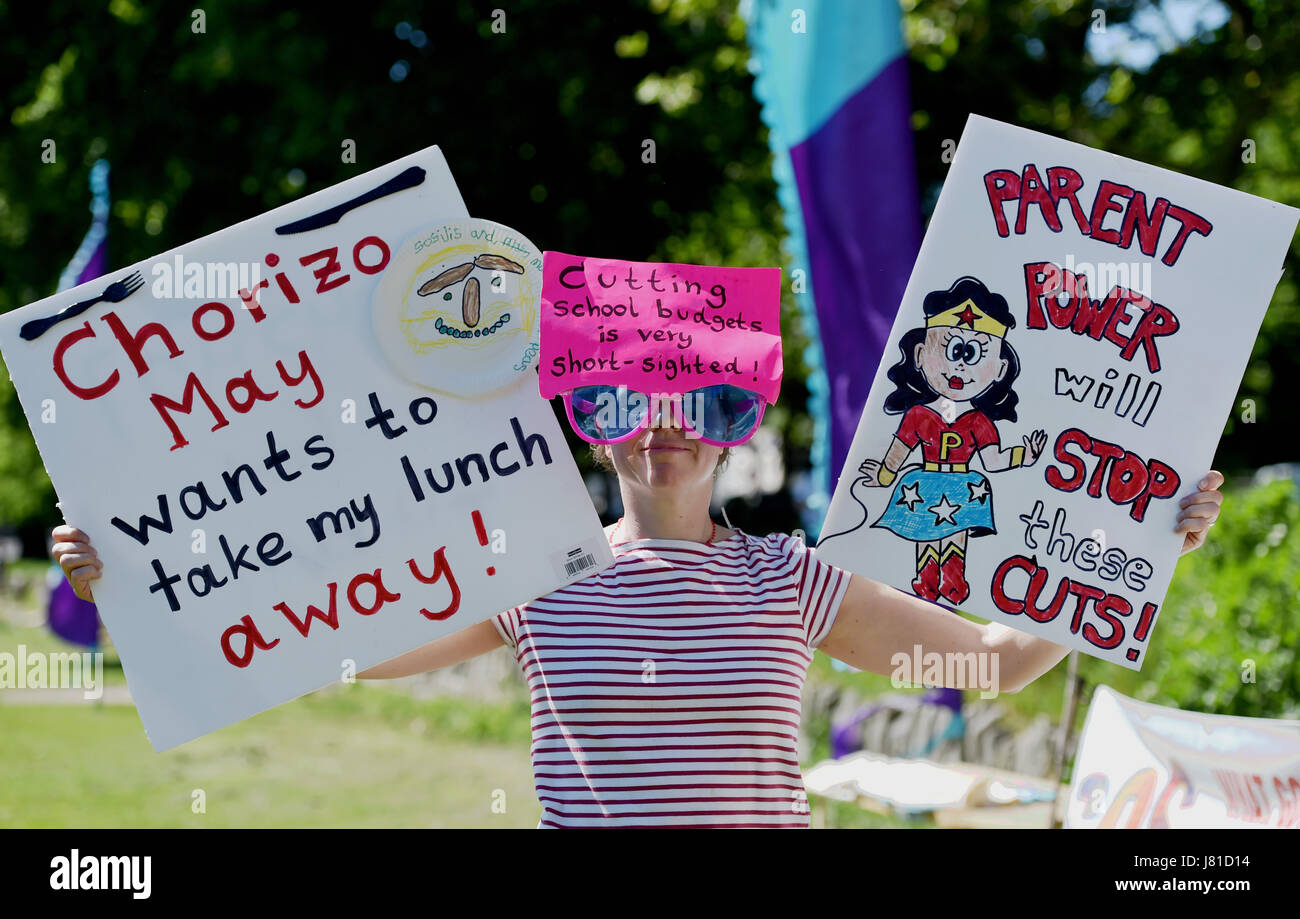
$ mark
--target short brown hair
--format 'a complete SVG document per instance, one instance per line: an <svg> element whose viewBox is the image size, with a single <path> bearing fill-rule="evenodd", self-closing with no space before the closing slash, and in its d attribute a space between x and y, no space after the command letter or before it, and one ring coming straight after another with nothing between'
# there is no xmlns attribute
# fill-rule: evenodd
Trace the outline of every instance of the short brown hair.
<svg viewBox="0 0 1300 919"><path fill-rule="evenodd" d="M606 455L602 444L589 443L593 463L598 467L617 476L617 471ZM720 472L729 458L731 447L723 447L715 471Z"/></svg>

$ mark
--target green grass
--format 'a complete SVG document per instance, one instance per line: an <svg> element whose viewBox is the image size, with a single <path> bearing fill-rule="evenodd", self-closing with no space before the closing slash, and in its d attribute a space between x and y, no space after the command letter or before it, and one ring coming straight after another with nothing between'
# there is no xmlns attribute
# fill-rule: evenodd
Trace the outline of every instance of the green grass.
<svg viewBox="0 0 1300 919"><path fill-rule="evenodd" d="M489 706L458 698L421 702L390 689L357 683L309 695L161 754L152 751L134 708L119 706L0 705L0 732L6 747L0 765L0 827L534 827L539 815L528 755L528 712L517 705ZM194 790L205 792L207 813L193 813ZM493 813L493 800L504 800L506 813Z"/></svg>
<svg viewBox="0 0 1300 919"><path fill-rule="evenodd" d="M0 592L0 619L10 607L39 607L45 600L44 580L53 563L49 560L24 558L8 563L5 567L5 577L6 589ZM11 594L13 581L20 578L28 583L27 589L17 596Z"/></svg>
<svg viewBox="0 0 1300 919"><path fill-rule="evenodd" d="M810 796L811 807L815 815L820 812L820 825L827 829L840 829L859 828L866 829L899 828L932 829L937 826L928 815L907 816L897 815L882 815L862 809L855 804Z"/></svg>
<svg viewBox="0 0 1300 919"><path fill-rule="evenodd" d="M39 579L44 577L45 572L52 564L51 559L31 557L33 558L21 558L9 563L5 568L8 572L22 575L29 579Z"/></svg>
<svg viewBox="0 0 1300 919"><path fill-rule="evenodd" d="M67 642L51 632L46 626L31 627L17 626L0 618L0 653L18 654L20 645L25 647L28 654L39 652L44 654L65 653L80 653L86 651L85 647ZM100 647L104 655L103 677L105 686L125 686L126 681L119 657L110 643ZM106 634L101 629L101 637Z"/></svg>

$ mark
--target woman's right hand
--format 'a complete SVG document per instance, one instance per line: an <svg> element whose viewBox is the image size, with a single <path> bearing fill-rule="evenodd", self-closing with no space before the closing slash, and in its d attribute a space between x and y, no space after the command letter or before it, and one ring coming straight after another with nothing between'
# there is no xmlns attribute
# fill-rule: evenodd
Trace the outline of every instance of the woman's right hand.
<svg viewBox="0 0 1300 919"><path fill-rule="evenodd" d="M859 467L859 473L863 478L866 485L870 487L880 487L879 474L879 470L882 464L879 460L871 459L865 459Z"/></svg>
<svg viewBox="0 0 1300 919"><path fill-rule="evenodd" d="M103 565L85 532L63 524L52 531L53 540L52 555L73 587L76 595L83 600L94 602L89 582L100 577Z"/></svg>

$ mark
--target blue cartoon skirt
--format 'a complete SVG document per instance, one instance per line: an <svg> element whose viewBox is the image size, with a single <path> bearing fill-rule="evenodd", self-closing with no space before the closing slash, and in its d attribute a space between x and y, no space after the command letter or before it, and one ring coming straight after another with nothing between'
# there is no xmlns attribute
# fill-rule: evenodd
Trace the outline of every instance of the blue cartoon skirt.
<svg viewBox="0 0 1300 919"><path fill-rule="evenodd" d="M930 471L914 467L900 476L890 497L888 507L872 526L886 528L909 540L916 541L936 540L965 531L971 536L982 536L996 533L993 520L992 493L986 476L973 470L965 472Z"/></svg>

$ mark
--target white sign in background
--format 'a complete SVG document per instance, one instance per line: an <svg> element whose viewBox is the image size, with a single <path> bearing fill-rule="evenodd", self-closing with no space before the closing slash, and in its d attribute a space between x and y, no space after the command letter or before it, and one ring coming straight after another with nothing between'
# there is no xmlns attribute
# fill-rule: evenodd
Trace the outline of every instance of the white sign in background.
<svg viewBox="0 0 1300 919"><path fill-rule="evenodd" d="M507 227L471 220L439 149L430 148L233 227L0 317L0 346L67 521L87 531L105 564L94 593L152 745L161 751L311 691L548 592L610 563L609 547L551 408L538 394L535 372L540 252ZM181 286L187 266L255 262L257 297ZM147 284L119 301L98 303L29 339L33 322L94 296L137 271Z"/></svg>
<svg viewBox="0 0 1300 919"><path fill-rule="evenodd" d="M1065 823L1066 828L1259 828L1300 827L1300 723L1285 720L1226 716L1183 711L1136 701L1100 685L1093 696L1075 760Z"/></svg>
<svg viewBox="0 0 1300 919"><path fill-rule="evenodd" d="M824 524L817 554L826 561L914 593L920 540L961 513L976 521L991 501L993 533L965 538L964 575L970 593L955 603L961 584L930 600L1000 622L1131 669L1139 670L1185 537L1173 532L1179 505L1209 468L1298 219L1292 208L1056 138L971 115L920 250ZM932 470L926 481L873 486L860 466L884 459L904 414L883 411L896 386L887 374L902 358L898 344L908 330L926 328L923 302L931 292L946 292L967 276L1006 300L1015 325L1004 335L1019 359L1016 418L994 421L1002 449L1022 446L1039 431L1046 446L1034 465L994 471L977 451L950 501L936 491L952 469ZM876 524L891 506L905 504L912 537ZM1030 290L1028 275L1041 287L1068 285L1074 297ZM953 397L958 414L973 410L969 388ZM971 363L1000 359L970 345ZM906 458L904 469L922 463L920 444ZM938 368L974 378L971 366ZM922 401L933 402L939 394L928 388ZM1106 301L1119 288L1120 306ZM1078 278L1087 278L1087 304ZM948 325L945 334L969 328Z"/></svg>

